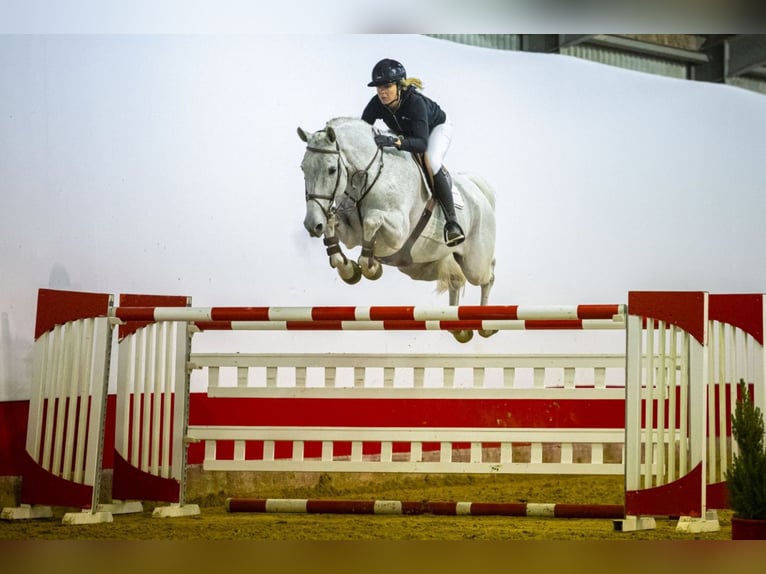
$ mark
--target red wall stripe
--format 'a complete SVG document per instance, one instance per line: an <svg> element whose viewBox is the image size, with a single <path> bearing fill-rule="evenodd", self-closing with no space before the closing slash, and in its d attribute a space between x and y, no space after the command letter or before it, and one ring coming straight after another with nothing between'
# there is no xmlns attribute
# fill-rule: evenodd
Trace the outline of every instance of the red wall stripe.
<svg viewBox="0 0 766 574"><path fill-rule="evenodd" d="M190 425L293 426L409 427L418 428L436 427L457 428L543 428L548 427L571 428L622 428L624 424L624 401L620 399L611 400L597 399L429 399L275 398L210 398L201 392L190 397Z"/></svg>

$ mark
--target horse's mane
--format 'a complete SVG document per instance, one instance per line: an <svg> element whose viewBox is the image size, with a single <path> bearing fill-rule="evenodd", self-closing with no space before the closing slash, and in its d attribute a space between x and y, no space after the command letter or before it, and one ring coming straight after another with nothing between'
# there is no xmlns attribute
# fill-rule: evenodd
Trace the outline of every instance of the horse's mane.
<svg viewBox="0 0 766 574"><path fill-rule="evenodd" d="M344 126L349 123L362 125L366 124L360 117L343 116L333 118L327 121L326 125L335 128Z"/></svg>
<svg viewBox="0 0 766 574"><path fill-rule="evenodd" d="M342 117L336 117L328 120L324 129L331 128L340 135L339 140L342 146L363 149L374 146L372 138L372 126L358 117Z"/></svg>

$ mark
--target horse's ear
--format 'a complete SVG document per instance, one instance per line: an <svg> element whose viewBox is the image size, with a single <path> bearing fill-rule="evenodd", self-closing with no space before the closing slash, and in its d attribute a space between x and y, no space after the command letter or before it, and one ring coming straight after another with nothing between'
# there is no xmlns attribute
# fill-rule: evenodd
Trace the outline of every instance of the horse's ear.
<svg viewBox="0 0 766 574"><path fill-rule="evenodd" d="M298 135L300 139L304 142L308 142L308 134L300 127L298 127L297 130Z"/></svg>
<svg viewBox="0 0 766 574"><path fill-rule="evenodd" d="M336 140L336 135L333 128L331 127L327 127L326 130L327 135L328 139L333 144Z"/></svg>

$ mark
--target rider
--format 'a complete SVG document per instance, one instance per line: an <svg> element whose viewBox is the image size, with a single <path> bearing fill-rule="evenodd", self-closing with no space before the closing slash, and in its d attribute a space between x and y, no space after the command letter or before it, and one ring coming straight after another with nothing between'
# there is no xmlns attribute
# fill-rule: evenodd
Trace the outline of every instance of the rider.
<svg viewBox="0 0 766 574"><path fill-rule="evenodd" d="M454 203L449 181L443 167L443 160L451 142L452 124L448 121L445 113L436 102L420 93L423 85L419 78L408 78L404 66L396 60L383 59L374 66L369 87L376 87L377 94L369 101L362 114L362 119L371 125L380 118L397 137L380 134L375 136L375 143L381 147L390 146L417 154L427 153L434 182L434 192L445 215L444 237L447 246L454 246L464 242L465 236L456 218Z"/></svg>

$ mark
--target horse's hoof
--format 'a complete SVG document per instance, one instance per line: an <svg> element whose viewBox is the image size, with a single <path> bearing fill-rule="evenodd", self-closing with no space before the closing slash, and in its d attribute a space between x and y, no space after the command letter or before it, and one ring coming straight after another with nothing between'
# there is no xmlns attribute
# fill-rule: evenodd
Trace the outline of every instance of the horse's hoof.
<svg viewBox="0 0 766 574"><path fill-rule="evenodd" d="M381 277L383 272L383 268L382 265L378 265L376 270L373 276L369 277L370 280L377 280Z"/></svg>
<svg viewBox="0 0 766 574"><path fill-rule="evenodd" d="M473 337L473 330L458 330L456 331L450 331L456 340L461 343L466 343L470 341Z"/></svg>
<svg viewBox="0 0 766 574"><path fill-rule="evenodd" d="M354 261L350 262L352 269L352 273L350 277L345 277L341 275L342 280L350 285L356 284L360 281L362 276L362 272L360 266Z"/></svg>
<svg viewBox="0 0 766 574"><path fill-rule="evenodd" d="M480 330L478 331L480 335L481 336L485 338L488 338L497 333L499 331L497 330Z"/></svg>
<svg viewBox="0 0 766 574"><path fill-rule="evenodd" d="M368 267L363 267L362 272L367 279L372 280L378 280L382 276L383 270L382 265L378 264L373 270Z"/></svg>

